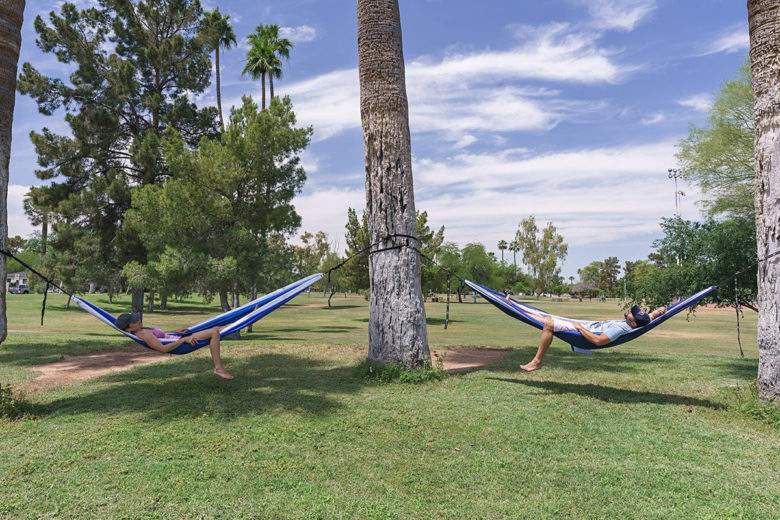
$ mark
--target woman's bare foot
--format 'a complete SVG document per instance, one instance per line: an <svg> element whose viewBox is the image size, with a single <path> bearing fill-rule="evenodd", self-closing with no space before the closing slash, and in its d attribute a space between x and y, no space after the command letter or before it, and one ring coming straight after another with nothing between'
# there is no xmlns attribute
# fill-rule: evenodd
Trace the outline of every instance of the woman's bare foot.
<svg viewBox="0 0 780 520"><path fill-rule="evenodd" d="M519 368L524 371L529 372L537 370L541 368L542 366L541 362L532 360L532 361L524 365L521 365Z"/></svg>
<svg viewBox="0 0 780 520"><path fill-rule="evenodd" d="M223 368L219 369L214 369L214 374L221 378L225 380L230 380L234 379L234 376L228 372Z"/></svg>

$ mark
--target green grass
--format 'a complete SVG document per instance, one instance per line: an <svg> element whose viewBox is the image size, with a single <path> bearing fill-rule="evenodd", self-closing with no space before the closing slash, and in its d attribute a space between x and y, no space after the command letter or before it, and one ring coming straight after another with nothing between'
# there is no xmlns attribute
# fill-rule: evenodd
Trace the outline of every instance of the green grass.
<svg viewBox="0 0 780 520"><path fill-rule="evenodd" d="M537 331L511 320L487 304L454 304L449 330L443 330L444 304L427 304L432 347L488 346L511 349L505 361L492 369L418 384L380 383L355 371L365 356L367 305L361 297L335 298L332 310L319 295L306 295L261 321L253 333L224 345L226 363L238 378L228 383L213 378L205 351L25 398L34 413L20 420L0 419L0 517L15 518L562 518L774 518L780 509L780 427L776 408L757 403L751 388L756 374L755 316L747 313L742 327L747 359L739 359L732 310L702 310L688 323L683 315L630 344L588 357L571 355L564 344L555 341L543 370L532 374L518 374L515 366L533 356ZM0 348L0 383L22 383L31 377L31 367L75 354L117 348L126 342L79 309L64 310L62 296L52 296L45 327L39 327L39 296L9 296L10 336ZM166 328L184 326L218 311L191 300L146 318L148 323ZM538 303L553 312L576 317L619 317L618 303ZM116 313L127 307L127 300L113 306L99 296L95 300Z"/></svg>

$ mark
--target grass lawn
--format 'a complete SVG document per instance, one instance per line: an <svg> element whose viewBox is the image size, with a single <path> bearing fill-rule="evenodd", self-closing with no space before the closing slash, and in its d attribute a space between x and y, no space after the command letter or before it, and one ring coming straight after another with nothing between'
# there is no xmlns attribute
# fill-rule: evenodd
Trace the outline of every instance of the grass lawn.
<svg viewBox="0 0 780 520"><path fill-rule="evenodd" d="M589 356L575 356L556 339L543 370L532 374L517 373L517 365L533 356L537 331L510 319L486 303L453 305L450 330L443 330L444 304L427 304L432 347L488 346L512 349L504 362L494 368L423 384L375 384L357 377L352 368L365 356L367 305L361 297L335 297L332 310L319 295L305 295L260 322L253 333L224 344L225 361L237 380L225 383L211 375L207 350L29 397L37 415L14 421L0 419L0 518L454 518L779 518L780 506L780 427L772 410L762 421L751 402L756 368L755 315L748 310L742 327L747 359L739 359L732 310L701 310L689 321L682 315L628 345ZM79 309L64 310L62 295L52 295L45 328L38 326L40 295L9 295L9 338L0 348L0 382L20 384L31 377L30 368L70 355L120 347L127 342ZM174 329L219 311L192 300L147 317L146 323ZM572 317L614 317L622 314L616 303L539 302L539 306ZM128 306L128 299L112 306L99 295L96 302L117 313Z"/></svg>

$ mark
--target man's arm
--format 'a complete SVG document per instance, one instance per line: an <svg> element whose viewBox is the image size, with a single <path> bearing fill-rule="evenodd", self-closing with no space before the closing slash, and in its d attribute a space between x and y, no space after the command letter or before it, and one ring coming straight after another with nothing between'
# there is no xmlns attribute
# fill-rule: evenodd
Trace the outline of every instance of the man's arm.
<svg viewBox="0 0 780 520"><path fill-rule="evenodd" d="M650 319L653 320L667 312L667 307L663 306L656 309L650 313Z"/></svg>
<svg viewBox="0 0 780 520"><path fill-rule="evenodd" d="M575 328L581 333L583 337L591 343L597 346L603 346L609 343L610 341L609 337L605 334L597 334L592 332L585 327L580 323L574 321Z"/></svg>

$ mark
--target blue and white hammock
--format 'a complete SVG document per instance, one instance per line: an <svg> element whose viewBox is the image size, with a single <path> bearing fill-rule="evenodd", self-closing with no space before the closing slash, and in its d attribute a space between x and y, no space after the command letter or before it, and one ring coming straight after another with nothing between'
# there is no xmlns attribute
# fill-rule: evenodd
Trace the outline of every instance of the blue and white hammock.
<svg viewBox="0 0 780 520"><path fill-rule="evenodd" d="M614 347L632 340L648 332L680 312L697 304L717 291L718 286L711 286L683 300L676 302L668 307L666 313L653 320L645 326L639 327L611 342L603 346L597 346L588 341L579 331L570 331L554 332L555 336L569 344L574 352L587 353L592 350ZM499 292L469 280L465 280L466 284L506 314L540 330L544 328L544 322L539 319L540 315L572 321L582 321L556 316L526 304L518 302Z"/></svg>
<svg viewBox="0 0 780 520"><path fill-rule="evenodd" d="M322 274L318 273L299 280L273 292L265 295L237 308L196 324L176 333L167 333L167 337L159 340L163 345L172 343L185 336L215 327L220 327L220 338L231 335L261 319L297 296L322 278ZM140 338L126 331L119 329L116 325L116 317L92 303L75 295L73 300L83 309L116 330L144 347L151 348ZM194 344L184 343L168 353L177 355L186 354L208 345L209 339L203 339Z"/></svg>

